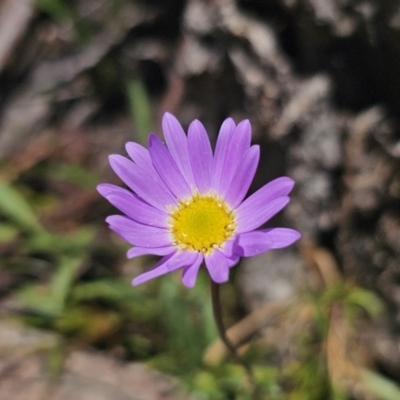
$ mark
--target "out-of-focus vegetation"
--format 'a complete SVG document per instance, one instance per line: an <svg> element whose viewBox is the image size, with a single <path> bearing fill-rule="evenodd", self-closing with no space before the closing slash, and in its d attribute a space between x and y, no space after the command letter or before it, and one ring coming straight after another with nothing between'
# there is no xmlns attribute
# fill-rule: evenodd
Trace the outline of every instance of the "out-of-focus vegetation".
<svg viewBox="0 0 400 400"><path fill-rule="evenodd" d="M129 51L136 52L126 44L128 51L115 62L112 51L101 57L95 54L77 74L73 87L63 92L63 78L49 90L45 83L34 99L46 100L54 112L40 135L29 139L24 147L0 161L0 262L2 311L8 319L16 319L30 326L56 332L61 338L50 351L54 375L61 373L64 355L72 348L97 348L128 361L139 361L180 378L182 386L202 399L253 399L252 388L242 367L223 355L213 353L217 335L210 304L207 273L201 273L193 291L182 287L178 276L167 276L133 289L129 280L142 269L150 267L156 259L125 260L127 246L106 228L103 218L116 211L96 194L95 186L104 180L116 182L106 163L107 152L121 151L124 139L146 143L147 133L153 129L159 130L155 121L163 100L177 101L173 94L160 100L157 86L137 64L128 73L120 64L129 63ZM385 306L376 294L342 277L338 270L331 272L335 279L320 279L319 273L305 257L306 278L304 284L287 301L277 304L278 313L265 314L255 327L247 327L253 333L239 346L244 358L253 366L259 399L276 400L334 400L373 399L392 400L400 398L400 388L378 369L369 350L370 337L365 337L375 322L384 316ZM49 57L55 57L68 46L83 46L96 36L101 21L80 18L74 3L60 0L36 0L39 18L49 24L63 24L62 35L56 39ZM221 289L228 325L232 325L246 314L235 279ZM110 1L110 29L105 36L119 43L121 9L129 2ZM74 118L80 121L80 112L74 113L74 101L81 96L86 100L94 94L105 103L100 106L89 102L89 111L84 123L76 124ZM106 118L119 113L129 120L132 138L115 133ZM102 146L93 147L102 131L108 135ZM137 36L147 29L146 22L154 17L150 12ZM83 100L76 108L86 115L86 104ZM91 80L83 75L89 69ZM70 120L59 117L69 113ZM213 41L205 35L206 44Z"/></svg>
<svg viewBox="0 0 400 400"><path fill-rule="evenodd" d="M7 274L13 282L13 297L19 307L8 317L20 319L29 325L58 332L65 339L57 344L60 348L53 354L63 355L68 346L94 346L106 350L122 348L123 357L128 360L141 360L156 368L180 377L187 390L207 399L252 399L252 391L243 368L226 359L215 366L204 365L203 358L206 350L217 338L209 297L207 274L201 274L195 288L189 291L181 285L177 276L167 276L139 287L131 288L128 276L122 277L118 267L125 263L124 254L127 246L106 231L100 215L92 215L85 221L74 221L75 215L68 215L70 228L65 232L53 226L47 227L40 221L62 204L62 199L46 187L42 190L35 189L35 182L46 182L52 185L67 185L94 196L93 201L104 215L112 211L95 193L94 188L99 179L94 171L71 163L44 160L8 182L3 178L0 189L2 275ZM394 399L393 394L400 395L399 389L392 383L368 369L368 363L364 364L358 340L359 331L369 318L376 318L382 313L382 305L372 293L348 283L339 281L318 289L301 290L290 302L283 304L280 317L274 321L276 325L271 340L268 333L245 345L245 357L252 364L261 398L301 400L349 399L354 390L373 392L383 399ZM239 315L233 311L240 307L240 297L230 283L223 291L224 303L231 312L231 323ZM145 97L139 83L128 87L134 113L139 113ZM8 165L4 164L1 171L7 178ZM155 260L149 259L143 262L149 266ZM143 126L149 126L151 121L142 121Z"/></svg>

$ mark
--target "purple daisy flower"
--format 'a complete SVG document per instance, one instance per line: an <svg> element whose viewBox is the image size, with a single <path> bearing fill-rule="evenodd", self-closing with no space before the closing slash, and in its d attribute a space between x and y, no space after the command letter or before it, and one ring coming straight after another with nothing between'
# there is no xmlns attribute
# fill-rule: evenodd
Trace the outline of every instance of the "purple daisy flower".
<svg viewBox="0 0 400 400"><path fill-rule="evenodd" d="M204 262L212 280L218 284L228 281L230 268L239 262L240 257L254 256L272 249L282 248L290 245L300 238L299 232L286 228L276 228L255 230L284 208L290 200L288 196L294 185L293 179L281 177L270 182L245 200L245 196L253 179L259 160L259 146L251 144L251 126L247 119L236 126L231 117L225 120L220 130L214 154L205 128L197 119L189 125L187 136L175 117L168 113L163 116L162 126L168 149L156 135L150 133L148 150L134 142L126 143L126 150L132 161L120 155L110 155L110 164L114 171L132 191L109 184L100 184L97 190L113 205L125 214L109 216L106 220L112 230L133 246L127 253L128 259L143 255L163 256L153 269L142 274L131 282L134 286L183 267L182 282L188 287L193 287L200 267Z"/></svg>

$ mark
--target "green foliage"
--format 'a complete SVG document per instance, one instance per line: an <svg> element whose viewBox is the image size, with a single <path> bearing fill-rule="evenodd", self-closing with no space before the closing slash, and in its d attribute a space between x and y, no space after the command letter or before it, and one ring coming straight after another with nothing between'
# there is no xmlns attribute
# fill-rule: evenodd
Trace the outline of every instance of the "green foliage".
<svg viewBox="0 0 400 400"><path fill-rule="evenodd" d="M188 290L181 285L178 275L169 275L135 289L119 272L125 260L124 247L116 242L109 243L99 242L104 221L82 223L71 215L72 228L67 232L43 226L41 222L44 211L63 203L49 190L39 194L29 187L29 179L15 183L0 182L0 247L15 246L15 254L4 256L0 265L0 272L6 270L18 277L14 294L25 311L19 317L30 324L57 332L65 339L49 353L49 367L55 374L62 369L65 347L68 343L98 345L105 349L116 347L123 348L128 359L143 360L150 365L180 377L185 387L200 398L211 400L253 400L245 370L228 359L215 367L208 367L202 362L205 349L218 338L213 317L208 286L208 274L201 270L195 288ZM366 316L375 318L382 314L383 307L379 299L372 293L347 282L338 282L318 291L309 291L298 294L282 319L289 322L300 318L298 310L303 307L311 311L308 318L291 337L290 348L283 357L276 348L253 345L246 355L253 366L261 399L276 400L348 400L348 393L333 387L327 366L326 344L329 331L332 307L339 306L348 325L357 330L359 321ZM93 190L98 181L97 175L83 166L51 160L31 172L34 179L44 182L73 185L82 190ZM152 126L150 98L142 81L133 78L127 85L127 96L131 114L139 140L144 143ZM373 371L363 371L363 381L372 394L383 400L400 398L400 389L391 381ZM77 25L74 9L66 0L36 0L37 7L56 20L68 18ZM117 72L113 62L104 62L95 68L107 85L112 86ZM32 273L35 260L39 260L47 266L36 275ZM235 298L229 300L230 309L235 309L239 301ZM115 14L122 3L115 1L113 5ZM136 263L137 270L146 262L142 259ZM91 32L84 27L81 32Z"/></svg>
<svg viewBox="0 0 400 400"><path fill-rule="evenodd" d="M365 384L372 394L381 400L389 400L400 399L400 387L387 378L375 372L369 370L363 371L363 380Z"/></svg>
<svg viewBox="0 0 400 400"><path fill-rule="evenodd" d="M64 0L35 0L37 7L43 12L47 13L51 16L56 20L60 20L65 18L71 15L71 9Z"/></svg>
<svg viewBox="0 0 400 400"><path fill-rule="evenodd" d="M214 324L211 306L210 302L208 298L207 277L200 273L198 281L194 289L190 291L184 289L174 276L166 276L158 282L157 299L161 321L166 331L168 349L166 353L160 357L155 358L151 363L169 372L176 373L184 375L190 373L201 364L202 357L205 349L217 336L216 330Z"/></svg>
<svg viewBox="0 0 400 400"><path fill-rule="evenodd" d="M10 224L6 224L4 223L0 225L0 245L5 244L11 242L16 239L19 233L19 232L18 228Z"/></svg>
<svg viewBox="0 0 400 400"><path fill-rule="evenodd" d="M131 114L135 124L136 129L138 136L138 140L143 144L147 142L148 133L152 130L150 102L146 89L142 81L138 80L131 80L128 84L127 92Z"/></svg>
<svg viewBox="0 0 400 400"><path fill-rule="evenodd" d="M288 392L288 398L291 400L308 400L329 399L329 380L327 374L326 368L323 361L323 355L319 353L312 354L305 350L304 358L298 361L293 362L287 365L283 372L284 374L284 381L287 386Z"/></svg>
<svg viewBox="0 0 400 400"><path fill-rule="evenodd" d="M41 235L44 231L31 207L22 194L11 185L0 180L0 212L14 222L21 228L28 232L33 232Z"/></svg>
<svg viewBox="0 0 400 400"><path fill-rule="evenodd" d="M47 264L47 272L35 281L25 280L15 291L15 295L23 306L25 313L21 316L27 323L56 331L66 339L50 350L48 362L53 373L61 372L65 348L62 342L68 342L124 348L128 358L145 360L149 365L180 377L187 390L206 400L254 400L244 368L227 361L216 367L205 366L202 361L205 350L217 337L209 295L209 277L205 271L201 271L195 288L188 290L182 286L178 274L172 274L134 289L129 282L119 277L112 268L124 259L125 247L118 248L117 242L105 246L96 243L99 226L82 224L67 233L51 232L40 223L40 213L49 210L47 197L56 206L60 200L50 194L35 196L23 186L0 182L0 244L17 244L17 257L13 260L5 258L0 267L23 277L30 269L37 257ZM330 328L332 308L339 307L346 323L356 330L359 322L365 317L376 318L383 313L383 305L373 293L347 282L338 282L318 291L299 292L284 316L289 321L299 318L299 309L307 309L308 318L291 339L291 358L285 361L274 348L251 347L246 356L253 366L260 399L279 400L348 400L348 394L345 390L332 386L327 368L326 343ZM50 165L35 171L47 181L74 185L82 190L92 190L97 182L95 175L84 168L66 164ZM393 382L371 371L367 371L362 375L367 389L379 399L387 400L399 397L399 389ZM235 309L237 300L230 290L222 292L226 308ZM96 260L100 260L106 272L99 273L99 266ZM85 276L87 269L92 273Z"/></svg>
<svg viewBox="0 0 400 400"><path fill-rule="evenodd" d="M83 188L90 189L94 189L98 182L98 177L94 174L86 169L78 165L62 163L54 166L50 166L48 173L49 177L53 179L63 181L67 181L77 185Z"/></svg>

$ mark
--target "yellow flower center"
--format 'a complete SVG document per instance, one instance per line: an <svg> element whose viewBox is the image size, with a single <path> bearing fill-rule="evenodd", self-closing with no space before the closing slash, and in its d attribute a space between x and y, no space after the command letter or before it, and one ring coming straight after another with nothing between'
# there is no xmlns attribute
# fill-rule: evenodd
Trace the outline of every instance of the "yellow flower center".
<svg viewBox="0 0 400 400"><path fill-rule="evenodd" d="M170 230L174 239L174 245L183 250L200 251L205 254L211 254L213 250L221 247L233 234L236 228L235 216L233 210L223 201L210 194L205 195L195 194L192 198L181 202L176 209L171 212Z"/></svg>

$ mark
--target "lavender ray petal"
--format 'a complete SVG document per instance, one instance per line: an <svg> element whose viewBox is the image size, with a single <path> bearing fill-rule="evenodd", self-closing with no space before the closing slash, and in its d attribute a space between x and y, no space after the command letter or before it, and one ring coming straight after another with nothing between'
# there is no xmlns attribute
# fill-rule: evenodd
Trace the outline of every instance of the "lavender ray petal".
<svg viewBox="0 0 400 400"><path fill-rule="evenodd" d="M166 246L171 244L171 238L167 235L160 232L156 233L146 232L138 233L140 232L132 232L119 230L110 225L110 229L112 230L119 236L127 242L135 246L146 247L153 248Z"/></svg>
<svg viewBox="0 0 400 400"><path fill-rule="evenodd" d="M205 263L208 271L212 280L216 283L223 283L228 281L229 277L229 264L227 259L222 253L217 250L213 250L215 251L210 255L205 257Z"/></svg>
<svg viewBox="0 0 400 400"><path fill-rule="evenodd" d="M251 126L249 120L244 120L238 124L233 133L228 147L227 154L223 168L222 175L220 183L219 192L223 197L225 195L229 187L229 185L235 173L237 168L240 167L240 162L245 153L250 146L251 138Z"/></svg>
<svg viewBox="0 0 400 400"><path fill-rule="evenodd" d="M211 186L218 192L220 188L221 182L223 176L223 172L226 160L228 156L228 150L230 141L236 126L234 122L231 118L227 118L223 123L220 129L218 137L214 154L211 182Z"/></svg>
<svg viewBox="0 0 400 400"><path fill-rule="evenodd" d="M280 177L268 183L261 188L244 201L237 209L251 207L257 207L260 202L265 203L269 201L283 196L287 196L292 190L294 185L294 181L288 177Z"/></svg>
<svg viewBox="0 0 400 400"><path fill-rule="evenodd" d="M176 253L175 254L171 254L163 257L152 269L138 276L134 279L132 281L132 285L135 286L166 274L172 271L168 266L168 262L171 261Z"/></svg>
<svg viewBox="0 0 400 400"><path fill-rule="evenodd" d="M300 238L300 233L292 229L286 228L274 228L270 229L243 233L238 235L236 243L235 253L241 257L245 256L246 257L255 256L272 249L276 249L286 247L292 244Z"/></svg>
<svg viewBox="0 0 400 400"><path fill-rule="evenodd" d="M232 208L236 208L242 201L248 191L253 179L258 165L260 153L259 146L253 146L245 152L240 163L237 167L235 172L232 177L228 187L225 195L225 199Z"/></svg>
<svg viewBox="0 0 400 400"><path fill-rule="evenodd" d="M224 256L228 258L234 254L234 250L235 246L236 237L232 238L226 241L219 250Z"/></svg>
<svg viewBox="0 0 400 400"><path fill-rule="evenodd" d="M162 120L162 126L165 140L169 151L179 169L185 178L190 188L195 188L196 184L191 167L188 150L187 137L178 120L170 113L165 113Z"/></svg>
<svg viewBox="0 0 400 400"><path fill-rule="evenodd" d="M175 269L175 265L179 265L178 269L179 268L183 267L187 267L191 265L196 261L198 256L198 252L188 251L184 251L182 252L178 252L174 255L174 259L168 264L173 268Z"/></svg>
<svg viewBox="0 0 400 400"><path fill-rule="evenodd" d="M145 255L150 255L163 256L168 255L175 252L176 248L172 246L167 246L163 247L153 248L137 247L133 247L127 251L127 258L130 259L140 256Z"/></svg>
<svg viewBox="0 0 400 400"><path fill-rule="evenodd" d="M200 193L205 193L209 191L211 183L211 173L213 161L213 155L209 139L206 131L203 125L197 120L195 120L190 124L188 132L188 144L189 156L195 180Z"/></svg>
<svg viewBox="0 0 400 400"><path fill-rule="evenodd" d="M150 168L154 169L151 159L150 155L147 149L141 145L135 142L127 142L125 146L125 148L129 156L135 163L136 164L144 168L145 169Z"/></svg>
<svg viewBox="0 0 400 400"><path fill-rule="evenodd" d="M150 247L161 247L171 245L172 242L170 233L165 229L140 224L125 217L118 215L115 215L107 217L106 221L111 229L129 243L130 243L136 246L152 248Z"/></svg>
<svg viewBox="0 0 400 400"><path fill-rule="evenodd" d="M192 196L192 192L185 179L179 170L174 160L168 150L157 136L152 133L149 137L149 151L154 167L164 182L174 195L175 194L179 199Z"/></svg>
<svg viewBox="0 0 400 400"><path fill-rule="evenodd" d="M113 192L106 197L109 202L114 206L133 220L142 224L159 227L166 228L168 227L168 215L164 212L147 204L135 196L135 195L128 192L119 192Z"/></svg>
<svg viewBox="0 0 400 400"><path fill-rule="evenodd" d="M113 192L126 192L130 193L127 190L115 185L106 183L102 183L97 186L97 190L99 193L101 195L106 198L107 196Z"/></svg>
<svg viewBox="0 0 400 400"><path fill-rule="evenodd" d="M271 228L269 229L260 230L272 243L272 249L277 249L284 248L292 244L301 238L301 233L296 230L289 228Z"/></svg>
<svg viewBox="0 0 400 400"><path fill-rule="evenodd" d="M271 249L272 249L272 245L271 238L266 237L261 231L251 231L253 232L248 232L238 235L238 239L236 243L235 253L242 257L246 257L255 256L263 253Z"/></svg>
<svg viewBox="0 0 400 400"><path fill-rule="evenodd" d="M236 210L238 214L244 213L248 214L253 212L264 205L275 199L286 196L290 193L294 186L294 182L291 178L287 177L281 177L272 181L265 185L245 200L238 206ZM264 220L262 223L266 222Z"/></svg>
<svg viewBox="0 0 400 400"><path fill-rule="evenodd" d="M111 226L121 231L138 232L148 232L159 233L160 231L164 232L168 232L168 230L164 228L152 226L140 223L137 222L125 216L119 215L111 215L106 218L106 222Z"/></svg>
<svg viewBox="0 0 400 400"><path fill-rule="evenodd" d="M228 264L229 268L231 268L235 266L240 260L240 256L236 255L233 255L226 260L228 260Z"/></svg>
<svg viewBox="0 0 400 400"><path fill-rule="evenodd" d="M198 257L197 258L192 265L186 267L183 271L182 277L182 281L185 286L189 288L193 288L195 285L198 273L202 263L203 259L203 258L202 254L198 253Z"/></svg>
<svg viewBox="0 0 400 400"><path fill-rule="evenodd" d="M109 156L110 164L114 171L121 179L129 187L141 198L146 202L156 208L162 211L167 211L167 206L176 204L175 198L168 192L151 176L145 175L141 169L131 161L122 156L116 155Z"/></svg>
<svg viewBox="0 0 400 400"><path fill-rule="evenodd" d="M265 202L260 201L256 203L254 203L252 207L248 206L244 207L241 206L245 204L244 202L237 210L237 233L242 233L247 232L253 230L257 228L270 219L276 214L284 208L289 202L291 198L284 196L273 200Z"/></svg>
<svg viewBox="0 0 400 400"><path fill-rule="evenodd" d="M128 142L126 145L126 150L129 156L142 171L145 175L149 175L155 181L166 191L169 193L172 193L157 172L152 162L149 151L145 148L139 144L134 142Z"/></svg>
<svg viewBox="0 0 400 400"><path fill-rule="evenodd" d="M166 256L161 259L156 265L153 269L142 274L137 277L132 281L132 285L136 286L137 285L158 277L181 268L191 265L195 262L197 257L197 253L191 252L177 252L170 255Z"/></svg>

